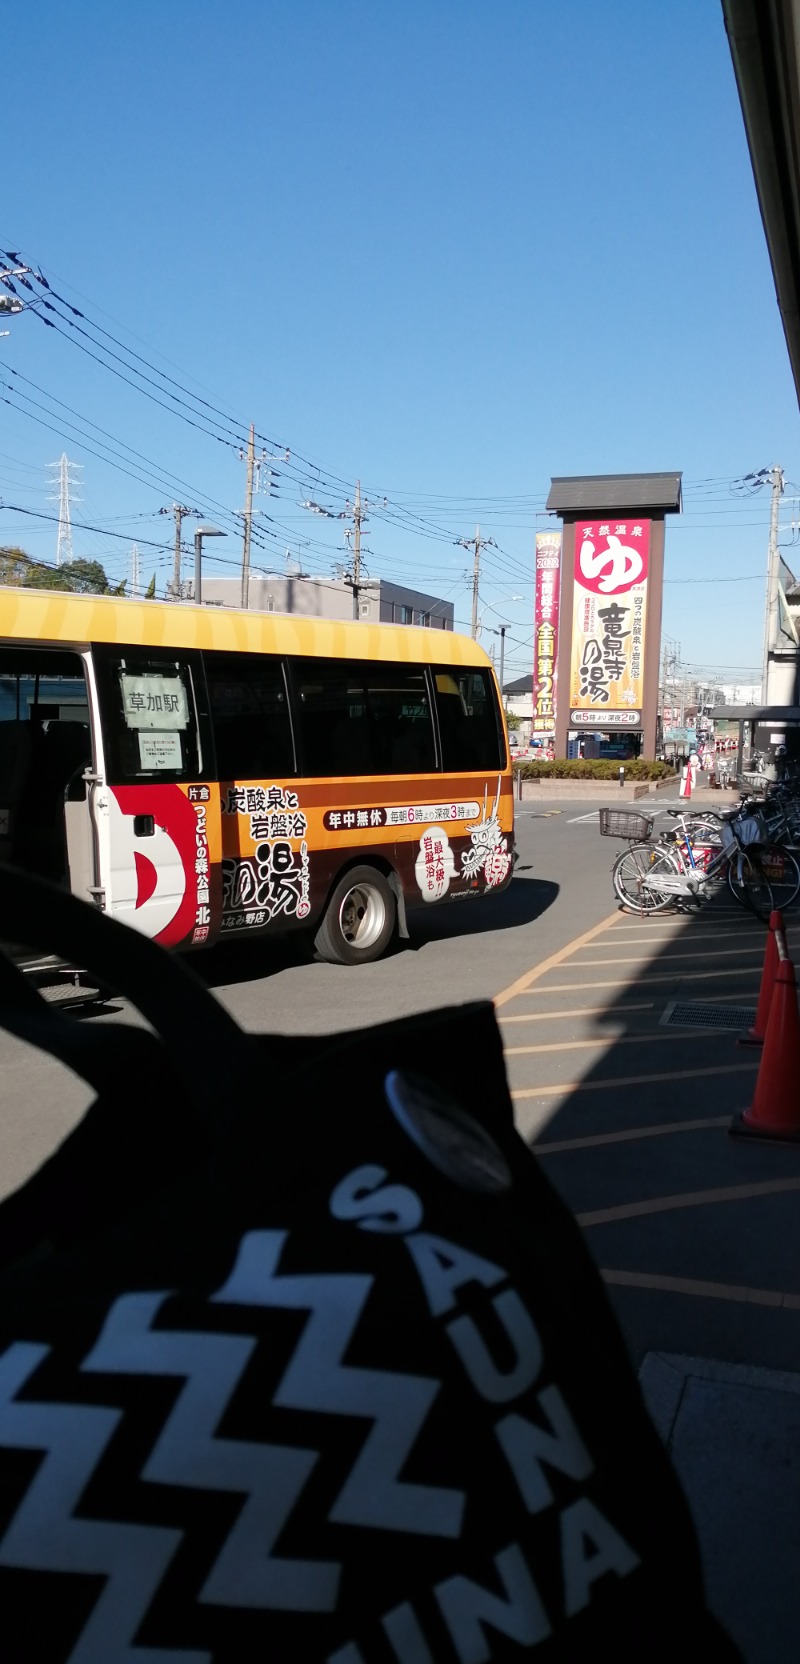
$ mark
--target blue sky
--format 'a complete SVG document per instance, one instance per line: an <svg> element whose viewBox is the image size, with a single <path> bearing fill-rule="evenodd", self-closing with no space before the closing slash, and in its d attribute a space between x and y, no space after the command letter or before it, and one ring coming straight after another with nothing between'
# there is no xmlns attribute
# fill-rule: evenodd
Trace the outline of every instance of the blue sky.
<svg viewBox="0 0 800 1664"><path fill-rule="evenodd" d="M74 530L74 553L99 558L120 578L138 540L144 577L168 578L172 525L156 510L180 497L230 531L208 549L210 574L235 573L245 479L236 439L249 423L293 456L274 500L258 497L262 545L253 563L283 571L287 550L326 576L343 556L342 527L298 506L307 496L338 510L359 477L374 507L366 531L368 570L453 598L461 627L469 627L468 554L455 543L480 529L498 545L487 550L480 596L484 632L507 623L506 676L530 666L533 532L550 524L543 512L551 475L682 469L685 515L668 523L664 632L681 644L684 662L732 683L758 679L770 500L736 486L745 474L777 463L800 482L797 408L762 230L719 0L497 0L491 8L474 0L318 0L213 6L206 0L77 0L69 7L46 0L37 9L12 8L2 27L6 128L0 248L20 251L85 318L50 330L31 314L12 319L0 347L0 412L0 499L47 515L47 465L64 452L84 470L75 517L103 531ZM53 561L56 526L1 507L0 538ZM136 352L166 410L87 355L98 342ZM200 406L190 427L158 372L225 413L214 439ZM791 484L781 512L785 559L793 565L791 521L800 517Z"/></svg>

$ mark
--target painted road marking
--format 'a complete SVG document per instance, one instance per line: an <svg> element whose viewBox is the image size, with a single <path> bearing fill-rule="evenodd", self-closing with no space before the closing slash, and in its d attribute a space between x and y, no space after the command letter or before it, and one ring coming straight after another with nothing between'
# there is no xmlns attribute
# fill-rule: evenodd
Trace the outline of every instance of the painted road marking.
<svg viewBox="0 0 800 1664"><path fill-rule="evenodd" d="M532 1147L536 1155L545 1155L563 1153L575 1150L631 1141L652 1137L697 1130L713 1129L730 1126L730 1115L719 1117L707 1117L699 1119L668 1123L570 1139L543 1143L534 1143Z"/></svg>
<svg viewBox="0 0 800 1664"><path fill-rule="evenodd" d="M594 1039L567 1040L529 1045L509 1046L504 1047L506 1057L566 1051L581 1049L593 1049L630 1044L655 1043L662 1039L674 1044L694 1039L709 1041L711 1030L694 1030L678 1035L661 1030L661 1033L645 1032L634 1035L602 1035ZM723 1031L715 1037L730 1042L730 1031Z"/></svg>
<svg viewBox="0 0 800 1664"><path fill-rule="evenodd" d="M659 960L697 959L708 958L716 959L746 955L760 955L765 951L762 943L749 948L739 947L735 949L713 949L706 953L700 951L675 953L667 951L659 954ZM629 957L617 956L609 959L575 960L576 968L581 969L592 966L602 966L614 964L640 964L643 959L648 960L653 956L645 954Z"/></svg>
<svg viewBox="0 0 800 1664"><path fill-rule="evenodd" d="M559 966L573 953L610 929L617 921L619 915L615 912L600 923L553 954L531 970L518 978L510 985L495 996L494 1001L495 1008L499 1008L527 989L550 970Z"/></svg>
<svg viewBox="0 0 800 1664"><path fill-rule="evenodd" d="M724 1187L704 1191L690 1192L576 1214L578 1221L584 1228L686 1208L749 1200L771 1195L800 1191L800 1177L791 1177L754 1184Z"/></svg>
<svg viewBox="0 0 800 1664"><path fill-rule="evenodd" d="M498 1017L498 1022L502 1024L540 1022L545 1021L550 1022L566 1018L600 1015L605 1016L609 1014L608 1004L601 1007L584 1006L553 1012L527 1013L518 1015ZM617 1005L613 1009L614 1017L629 1012L636 1012L655 1009L655 1001Z"/></svg>
<svg viewBox="0 0 800 1664"><path fill-rule="evenodd" d="M604 1268L599 1273L607 1285L664 1292L792 1310L800 1310L800 1296L790 1293L663 1275Z"/></svg>
<svg viewBox="0 0 800 1664"><path fill-rule="evenodd" d="M599 810L580 815L577 817L571 817L566 824L577 824L596 820Z"/></svg>
<svg viewBox="0 0 800 1664"><path fill-rule="evenodd" d="M510 998L532 991L537 994L561 992L571 992L588 989L627 987L634 981L637 987L679 983L725 977L744 976L754 977L755 967L742 967L718 971L688 972L674 972L663 975L649 975L635 978L627 977L605 980L594 980L580 983L561 985L553 985L532 990L527 986L516 988L505 997ZM542 975L547 970L556 967L547 962L542 968ZM495 1006L499 1002L496 997Z"/></svg>
<svg viewBox="0 0 800 1664"><path fill-rule="evenodd" d="M704 928L695 928L690 939L682 929L676 929L670 933L670 939L703 941L733 939L739 937L752 938L754 930L736 930L730 929L715 931ZM649 938L638 932L622 935L620 926L620 933L612 932L615 941L620 940L626 945L632 942L657 942L663 938L664 930L660 927L658 933ZM793 932L790 925L784 932L787 936ZM765 939L762 936L762 946Z"/></svg>
<svg viewBox="0 0 800 1664"><path fill-rule="evenodd" d="M633 1086L749 1072L758 1069L760 1059L754 1059L748 1062L705 1068L661 1072L636 1076L608 1077L599 1080L557 1083L512 1090L510 1095L513 1101L560 1095L567 1093L605 1090L609 1088Z"/></svg>

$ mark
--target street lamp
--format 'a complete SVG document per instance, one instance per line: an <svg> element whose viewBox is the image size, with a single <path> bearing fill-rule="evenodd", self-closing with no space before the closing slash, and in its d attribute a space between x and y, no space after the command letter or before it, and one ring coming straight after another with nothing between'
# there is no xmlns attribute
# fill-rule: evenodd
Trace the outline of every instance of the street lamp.
<svg viewBox="0 0 800 1664"><path fill-rule="evenodd" d="M500 669L499 674L500 690L502 699L503 689L505 642L506 631L509 627L505 622L498 628L487 627L490 633L500 636ZM523 595L511 595L504 598L500 604L524 601ZM478 622L478 636L481 632L483 615L487 609L485 605ZM488 610L495 613L495 617L499 615L494 607L489 606Z"/></svg>
<svg viewBox="0 0 800 1664"><path fill-rule="evenodd" d="M194 536L195 566L194 575L194 596L195 604L201 604L202 600L202 542L204 537L213 536L228 536L225 532L211 525L202 524L196 528Z"/></svg>

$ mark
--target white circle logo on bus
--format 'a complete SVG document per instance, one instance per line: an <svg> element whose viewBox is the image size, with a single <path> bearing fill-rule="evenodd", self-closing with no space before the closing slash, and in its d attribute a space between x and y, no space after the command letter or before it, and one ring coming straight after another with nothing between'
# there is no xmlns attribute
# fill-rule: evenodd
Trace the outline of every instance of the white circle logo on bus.
<svg viewBox="0 0 800 1664"><path fill-rule="evenodd" d="M441 826L433 825L425 829L420 839L420 851L415 863L415 877L423 898L427 902L438 901L447 893L451 880L456 874L455 861L447 833Z"/></svg>
<svg viewBox="0 0 800 1664"><path fill-rule="evenodd" d="M182 903L186 889L186 876L183 860L173 837L157 824L150 836L136 835L134 815L123 812L112 789L108 792L112 915L152 939L158 936L174 919Z"/></svg>

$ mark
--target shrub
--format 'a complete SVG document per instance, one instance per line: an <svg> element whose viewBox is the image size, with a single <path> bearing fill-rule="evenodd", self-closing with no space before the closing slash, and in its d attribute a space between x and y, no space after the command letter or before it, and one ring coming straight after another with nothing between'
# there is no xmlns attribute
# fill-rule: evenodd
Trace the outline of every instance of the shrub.
<svg viewBox="0 0 800 1664"><path fill-rule="evenodd" d="M550 761L525 758L515 765L523 779L569 779L591 781L618 780L620 767L624 767L626 781L656 781L675 776L675 769L667 763L639 759L624 761L605 759L599 760L579 759Z"/></svg>

